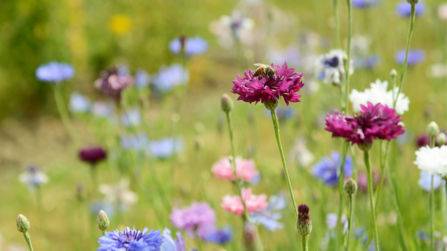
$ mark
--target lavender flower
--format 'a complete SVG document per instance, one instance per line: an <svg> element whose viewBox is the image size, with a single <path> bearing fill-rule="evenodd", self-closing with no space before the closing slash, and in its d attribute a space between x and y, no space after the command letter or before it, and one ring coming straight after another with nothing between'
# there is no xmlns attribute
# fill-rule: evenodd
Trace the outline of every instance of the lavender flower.
<svg viewBox="0 0 447 251"><path fill-rule="evenodd" d="M55 62L54 61L47 64L39 66L36 71L36 76L40 81L57 83L73 77L74 75L74 70L72 66L68 64Z"/></svg>
<svg viewBox="0 0 447 251"><path fill-rule="evenodd" d="M203 238L205 241L214 243L218 244L223 245L231 241L232 239L232 229L229 227L224 227L226 228L219 229L215 229L209 230L209 231Z"/></svg>
<svg viewBox="0 0 447 251"><path fill-rule="evenodd" d="M48 182L48 178L40 169L40 168L33 165L29 165L26 171L19 175L19 180L24 184L28 186L29 190L33 191L38 188L42 185Z"/></svg>
<svg viewBox="0 0 447 251"><path fill-rule="evenodd" d="M138 230L127 227L127 229L120 232L116 230L112 232L106 232L106 234L98 239L100 246L96 251L160 251L160 249L164 239L164 237L160 235L160 230L155 231L151 230L149 233L146 227L142 232Z"/></svg>
<svg viewBox="0 0 447 251"><path fill-rule="evenodd" d="M420 174L420 178L418 182L419 185L424 191L429 192L431 191L431 177L433 176L425 172L421 171ZM443 182L442 178L438 175L434 175L433 180L433 184L434 190L438 189L441 185Z"/></svg>
<svg viewBox="0 0 447 251"><path fill-rule="evenodd" d="M193 237L198 236L204 238L208 232L207 230L214 226L216 220L215 218L215 214L213 210L208 203L201 203L193 202L191 206L184 209L174 208L170 216L171 221L173 226L187 232L189 236Z"/></svg>
<svg viewBox="0 0 447 251"><path fill-rule="evenodd" d="M352 3L353 7L358 8L366 8L371 7L377 4L377 0L352 0Z"/></svg>
<svg viewBox="0 0 447 251"><path fill-rule="evenodd" d="M171 231L167 228L165 228L163 232L164 241L161 247L161 251L186 251L186 246L183 237L179 232L175 235L178 237L174 240L171 236Z"/></svg>
<svg viewBox="0 0 447 251"><path fill-rule="evenodd" d="M319 162L313 166L313 172L314 176L318 178L323 180L326 185L335 187L338 183L339 178L338 174L341 163L341 158L340 154L336 152L332 152L330 157L325 157ZM352 161L350 157L346 155L344 170L344 177L347 178L352 175Z"/></svg>
<svg viewBox="0 0 447 251"><path fill-rule="evenodd" d="M82 113L89 112L91 108L91 104L89 98L81 94L78 92L73 92L70 97L70 99L69 108L72 113Z"/></svg>
<svg viewBox="0 0 447 251"><path fill-rule="evenodd" d="M173 155L182 151L183 149L183 145L181 140L176 138L163 138L163 139L156 141L151 141L149 145L149 148L151 152L154 157L162 159L171 157Z"/></svg>
<svg viewBox="0 0 447 251"><path fill-rule="evenodd" d="M129 110L122 113L121 117L123 124L127 127L134 127L140 125L142 120L140 111L136 108L130 108Z"/></svg>
<svg viewBox="0 0 447 251"><path fill-rule="evenodd" d="M150 75L143 69L138 69L135 74L134 81L135 79L135 86L139 88L143 88L149 85L149 83L151 79Z"/></svg>
<svg viewBox="0 0 447 251"><path fill-rule="evenodd" d="M278 221L282 218L282 214L278 212L286 207L286 203L284 195L280 194L281 195L274 195L270 197L268 206L264 209L255 212L250 214L250 222L255 224L262 225L269 231L274 231L283 228L283 224Z"/></svg>
<svg viewBox="0 0 447 251"><path fill-rule="evenodd" d="M403 17L409 17L411 14L411 4L406 1L401 1L401 2L397 4L396 8L397 14ZM415 16L419 16L423 14L424 13L426 8L425 7L424 3L420 1L415 6Z"/></svg>
<svg viewBox="0 0 447 251"><path fill-rule="evenodd" d="M419 49L410 49L408 55L408 59L407 64L410 65L414 65L423 62L425 59L425 53L423 50ZM406 53L405 49L401 49L403 50L399 50L395 55L395 59L397 63L402 64L404 63L405 59Z"/></svg>
<svg viewBox="0 0 447 251"><path fill-rule="evenodd" d="M189 79L189 75L188 71L179 64L173 64L170 66L161 68L158 74L156 74L153 80L153 84L156 89L162 92L167 92L180 85L186 85Z"/></svg>
<svg viewBox="0 0 447 251"><path fill-rule="evenodd" d="M187 56L191 56L204 53L207 50L208 46L207 42L203 39L199 37L198 36L189 38L189 37L182 36L178 38L171 41L169 45L169 48L173 53L178 54L184 49Z"/></svg>
<svg viewBox="0 0 447 251"><path fill-rule="evenodd" d="M100 89L104 94L110 97L116 101L120 101L122 91L133 84L133 78L127 75L121 75L116 67L106 71L101 74L101 78L96 80L94 84L96 88Z"/></svg>

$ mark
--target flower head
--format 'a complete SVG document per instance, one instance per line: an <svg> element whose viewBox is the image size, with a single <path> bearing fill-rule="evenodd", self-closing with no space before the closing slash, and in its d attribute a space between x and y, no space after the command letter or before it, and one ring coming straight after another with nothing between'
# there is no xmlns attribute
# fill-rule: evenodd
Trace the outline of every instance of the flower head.
<svg viewBox="0 0 447 251"><path fill-rule="evenodd" d="M236 173L238 177L238 179L242 179L247 182L252 182L256 177L260 173L256 169L255 164L253 160L245 160L240 157L236 157L235 165L236 169ZM212 167L212 171L215 175L218 178L226 180L230 180L234 181L234 175L229 156L222 158L216 163Z"/></svg>
<svg viewBox="0 0 447 251"><path fill-rule="evenodd" d="M246 189L242 188L242 197L245 203L248 213L256 212L263 209L268 206L267 200L266 202L267 197L265 194L257 195L252 194L251 189ZM244 213L244 209L242 201L239 196L235 196L225 195L222 200L222 206L226 211L231 212L236 215L241 215Z"/></svg>
<svg viewBox="0 0 447 251"><path fill-rule="evenodd" d="M135 78L134 76L135 82L135 86L139 88L142 88L148 86L151 79L151 76L143 69L138 69L135 74Z"/></svg>
<svg viewBox="0 0 447 251"><path fill-rule="evenodd" d="M109 23L109 27L110 31L117 35L122 35L128 32L132 27L132 22L128 15L119 14L118 15L114 15L110 20Z"/></svg>
<svg viewBox="0 0 447 251"><path fill-rule="evenodd" d="M355 89L354 88L349 96L350 100L353 104L353 108L356 112L361 110L361 105L367 105L368 101L375 105L379 103L385 105L389 107L393 107L393 92L396 98L398 91L398 86L394 90L387 91L388 82L377 79L375 83L371 83L371 88L367 90L366 88L364 92L360 92ZM398 98L397 96L396 111L398 114L402 114L406 111L408 111L409 99L403 93L399 93Z"/></svg>
<svg viewBox="0 0 447 251"><path fill-rule="evenodd" d="M432 175L429 174L425 172L421 171L420 174L420 178L418 181L419 186L425 191L428 192L432 191L431 190L431 183ZM434 175L433 178L433 186L435 190L439 188L443 182L442 178L438 175Z"/></svg>
<svg viewBox="0 0 447 251"><path fill-rule="evenodd" d="M333 83L331 84L339 85L346 76L344 65L344 61L347 60L347 56L345 52L341 50L332 50L327 54L321 55L315 63L315 74L318 78L323 80L324 83L328 84ZM350 60L349 76L354 73L353 60Z"/></svg>
<svg viewBox="0 0 447 251"><path fill-rule="evenodd" d="M306 236L310 234L312 229L312 225L310 217L310 210L308 206L303 204L298 207L298 212L297 229L298 233L303 236Z"/></svg>
<svg viewBox="0 0 447 251"><path fill-rule="evenodd" d="M24 215L20 214L19 214L16 220L17 231L18 230L20 232L25 233L29 230L30 226L30 222L28 220Z"/></svg>
<svg viewBox="0 0 447 251"><path fill-rule="evenodd" d="M254 24L253 19L245 18L240 11L234 11L231 16L222 16L219 20L211 22L209 27L210 31L218 37L218 41L221 46L225 48L229 48L233 46L236 41L234 40L237 39L243 44L246 45L253 43L254 37L252 31Z"/></svg>
<svg viewBox="0 0 447 251"><path fill-rule="evenodd" d="M142 231L135 229L130 229L129 227L125 230L120 231L116 230L112 232L106 232L106 234L98 239L100 246L96 251L160 251L161 246L163 242L164 238L160 233L160 230L155 231L151 230L149 233L147 227Z"/></svg>
<svg viewBox="0 0 447 251"><path fill-rule="evenodd" d="M278 229L283 229L283 224L279 220L283 217L279 211L285 208L286 202L284 195L280 194L281 195L274 195L270 197L268 206L264 209L255 212L250 214L250 222L255 224L262 225L269 231L274 231Z"/></svg>
<svg viewBox="0 0 447 251"><path fill-rule="evenodd" d="M422 147L416 151L416 161L414 162L418 167L422 171L432 175L438 174L444 177L447 173L447 146L444 145L440 147L431 148L427 146Z"/></svg>
<svg viewBox="0 0 447 251"><path fill-rule="evenodd" d="M183 149L183 145L181 140L177 138L164 138L157 141L151 141L149 145L149 148L153 156L160 159L165 159L170 157L176 153L180 153Z"/></svg>
<svg viewBox="0 0 447 251"><path fill-rule="evenodd" d="M105 95L109 96L116 101L120 101L122 91L133 84L133 78L129 76L120 74L119 73L117 68L113 68L109 70L102 73L102 77L100 79L96 80L94 84L96 88L100 89Z"/></svg>
<svg viewBox="0 0 447 251"><path fill-rule="evenodd" d="M373 6L377 4L377 0L353 0L352 3L353 7L360 8L367 8Z"/></svg>
<svg viewBox="0 0 447 251"><path fill-rule="evenodd" d="M341 158L340 154L336 152L332 152L330 157L325 157L319 162L313 166L313 174L318 178L323 180L326 185L333 186L337 186L339 177L337 173L340 167L341 163ZM350 157L346 155L344 170L344 177L349 178L352 174L352 162Z"/></svg>
<svg viewBox="0 0 447 251"><path fill-rule="evenodd" d="M19 175L19 179L23 184L27 185L30 190L33 191L37 188L44 184L48 182L48 177L41 171L39 167L33 165L29 165L26 171Z"/></svg>
<svg viewBox="0 0 447 251"><path fill-rule="evenodd" d="M171 41L169 45L169 48L173 53L178 54L183 50L184 50L187 56L191 56L204 53L207 50L208 46L207 42L205 40L198 36L189 38L189 37L182 36L178 38Z"/></svg>
<svg viewBox="0 0 447 251"><path fill-rule="evenodd" d="M142 117L140 112L139 109L135 108L130 108L129 110L122 112L121 117L121 119L123 123L126 127L134 127L140 125L142 120Z"/></svg>
<svg viewBox="0 0 447 251"><path fill-rule="evenodd" d="M179 232L175 235L178 237L174 240L171 236L171 231L167 228L165 228L163 232L164 241L161 247L161 251L186 251L186 246L183 237Z"/></svg>
<svg viewBox="0 0 447 251"><path fill-rule="evenodd" d="M370 55L362 57L356 57L354 60L354 67L357 69L364 69L362 68L369 69L373 68L376 66L380 64L381 58L379 55L373 54L374 55Z"/></svg>
<svg viewBox="0 0 447 251"><path fill-rule="evenodd" d="M303 75L298 73L294 73L294 68L288 68L286 61L282 67L271 65L275 70L274 74L271 76L264 74L258 76L254 76L256 73L250 70L244 72L244 77L240 77L238 73L236 80L233 81L233 86L232 93L239 95L238 100L242 100L250 103L254 102L258 103L260 101L263 103L267 102L276 103L280 97L283 97L287 105L291 102L300 102L299 98L301 95L296 93L305 85L301 80Z"/></svg>
<svg viewBox="0 0 447 251"><path fill-rule="evenodd" d="M419 49L411 49L410 51L409 49L407 64L410 65L414 65L423 62L425 59L425 53L423 50ZM400 50L395 54L395 59L397 63L402 64L404 63L406 55L406 50L404 49Z"/></svg>
<svg viewBox="0 0 447 251"><path fill-rule="evenodd" d="M231 241L232 239L232 229L229 227L225 227L221 229L213 229L208 231L208 232L203 238L205 241L214 243L222 245L227 243Z"/></svg>
<svg viewBox="0 0 447 251"><path fill-rule="evenodd" d="M121 211L126 210L126 207L133 204L138 201L138 196L132 191L128 189L129 185L129 180L123 177L119 183L110 185L104 184L99 185L99 191L105 195L105 200L111 203L116 203Z"/></svg>
<svg viewBox="0 0 447 251"><path fill-rule="evenodd" d="M162 67L159 72L159 73L154 76L153 83L156 89L162 92L167 92L180 85L186 85L189 79L189 75L188 71L179 64L173 64L167 67Z"/></svg>
<svg viewBox="0 0 447 251"><path fill-rule="evenodd" d="M411 14L411 4L406 1L402 1L398 3L396 7L397 14L403 17L409 17ZM419 16L423 14L425 11L425 6L423 2L418 2L420 3L415 4L415 16Z"/></svg>
<svg viewBox="0 0 447 251"><path fill-rule="evenodd" d="M40 81L57 83L73 77L74 75L74 70L72 66L68 64L55 62L50 62L50 63L43 65L39 66L36 71L36 76Z"/></svg>
<svg viewBox="0 0 447 251"><path fill-rule="evenodd" d="M90 111L91 107L91 105L90 101L87 97L83 95L78 92L73 92L70 96L70 100L69 107L70 111L74 113L81 113Z"/></svg>
<svg viewBox="0 0 447 251"><path fill-rule="evenodd" d="M359 115L354 115L354 117L346 117L344 114L340 115L337 110L334 115L327 114L325 125L326 125L325 130L332 132L332 137L340 137L345 138L347 142L351 142L351 144L357 144L360 146L367 144L372 144L374 139L391 140L404 133L405 131L399 123L402 119L397 115L395 110L385 105L379 104L374 105L368 101L367 106L361 105L361 110Z"/></svg>
<svg viewBox="0 0 447 251"><path fill-rule="evenodd" d="M93 147L88 147L82 148L79 152L79 157L81 160L93 165L94 165L103 160L106 159L107 155L107 152L101 147L95 146Z"/></svg>
<svg viewBox="0 0 447 251"><path fill-rule="evenodd" d="M216 220L214 211L209 205L208 203L201 203L193 202L191 206L186 208L178 209L180 208L174 208L170 216L171 222L173 226L185 231L192 237L198 236L203 238L207 233L209 228L214 226Z"/></svg>

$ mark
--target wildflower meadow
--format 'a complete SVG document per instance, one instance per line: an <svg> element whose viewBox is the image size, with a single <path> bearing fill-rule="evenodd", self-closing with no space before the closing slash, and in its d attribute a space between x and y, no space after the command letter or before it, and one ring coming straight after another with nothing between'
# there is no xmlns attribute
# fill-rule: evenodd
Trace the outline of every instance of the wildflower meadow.
<svg viewBox="0 0 447 251"><path fill-rule="evenodd" d="M38 2L18 0L0 3L0 121L0 251L85 251L265 251L269 250L338 251L447 251L447 2L439 0L342 0L322 1L235 0L99 1L71 0Z"/></svg>

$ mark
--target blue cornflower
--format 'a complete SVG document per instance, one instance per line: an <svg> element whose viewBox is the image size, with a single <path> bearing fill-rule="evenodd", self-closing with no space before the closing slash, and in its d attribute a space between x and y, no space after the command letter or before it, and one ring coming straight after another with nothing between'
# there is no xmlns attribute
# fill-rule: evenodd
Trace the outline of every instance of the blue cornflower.
<svg viewBox="0 0 447 251"><path fill-rule="evenodd" d="M106 232L106 234L98 239L100 246L96 251L160 251L161 246L163 242L164 238L160 233L160 230L155 231L151 230L149 233L146 227L142 232L135 229L131 229L128 227L127 229L120 232L117 229L112 232Z"/></svg>
<svg viewBox="0 0 447 251"><path fill-rule="evenodd" d="M367 8L377 4L377 0L352 0L352 3L353 7L358 8Z"/></svg>
<svg viewBox="0 0 447 251"><path fill-rule="evenodd" d="M135 74L134 80L136 88L142 88L148 86L150 81L150 75L143 69L138 69Z"/></svg>
<svg viewBox="0 0 447 251"><path fill-rule="evenodd" d="M42 169L38 167L33 165L29 165L25 171L21 174L19 175L19 179L23 184L27 185L30 190L33 191L38 188L44 184L48 182L48 178L45 173L40 170Z"/></svg>
<svg viewBox="0 0 447 251"><path fill-rule="evenodd" d="M68 64L55 62L50 62L50 63L43 65L39 66L36 71L36 76L40 81L57 83L62 81L68 79L72 78L74 75L74 70L72 66Z"/></svg>
<svg viewBox="0 0 447 251"><path fill-rule="evenodd" d="M420 174L420 178L418 182L419 185L424 191L429 192L431 191L431 177L433 176L425 172L421 171ZM433 186L435 190L439 188L443 182L442 178L438 175L434 175L433 180Z"/></svg>
<svg viewBox="0 0 447 251"><path fill-rule="evenodd" d="M208 242L210 242L222 245L227 243L231 241L232 239L232 229L229 227L225 227L221 229L214 229L208 232L209 233L205 235L203 239Z"/></svg>
<svg viewBox="0 0 447 251"><path fill-rule="evenodd" d="M420 63L424 61L425 59L425 52L421 49L410 49L408 55L408 59L407 63L408 65L412 65ZM405 60L406 52L405 48L401 50L399 50L395 55L395 59L399 64L403 64Z"/></svg>
<svg viewBox="0 0 447 251"><path fill-rule="evenodd" d="M423 230L419 229L417 235L420 240L426 242L430 240L430 236L423 232Z"/></svg>
<svg viewBox="0 0 447 251"><path fill-rule="evenodd" d="M182 235L180 234L182 233L177 232L177 238L174 240L171 236L171 231L167 228L165 228L163 232L164 241L161 247L161 251L186 251L186 246Z"/></svg>
<svg viewBox="0 0 447 251"><path fill-rule="evenodd" d="M295 114L295 110L291 107L279 107L275 109L277 116L280 121L284 121L288 119L289 118L293 117ZM265 115L269 117L271 116L271 112L269 110L265 109Z"/></svg>
<svg viewBox="0 0 447 251"><path fill-rule="evenodd" d="M198 36L189 38L187 37L182 36L182 37L172 40L169 45L169 48L173 53L178 54L181 52L183 46L187 56L191 56L204 53L207 50L208 46L207 42L203 39L199 37Z"/></svg>
<svg viewBox="0 0 447 251"><path fill-rule="evenodd" d="M90 101L87 97L83 95L78 92L73 92L70 96L70 101L69 108L72 113L81 113L90 111L91 105Z"/></svg>
<svg viewBox="0 0 447 251"><path fill-rule="evenodd" d="M283 224L277 221L282 218L282 214L278 212L286 207L286 203L284 195L280 194L281 195L275 195L270 197L268 206L264 209L250 214L250 222L255 223L259 225L263 225L267 229L270 231L274 231L278 229L283 229Z"/></svg>
<svg viewBox="0 0 447 251"><path fill-rule="evenodd" d="M156 141L151 141L149 145L149 148L153 156L160 159L168 158L177 152L177 153L182 151L183 149L183 145L181 140L180 139L172 138L163 138L163 139Z"/></svg>
<svg viewBox="0 0 447 251"><path fill-rule="evenodd" d="M132 127L140 125L142 120L140 111L136 108L131 108L127 111L122 113L121 117L123 124L127 127Z"/></svg>
<svg viewBox="0 0 447 251"><path fill-rule="evenodd" d="M124 149L140 151L141 152L145 152L148 150L149 144L149 138L143 133L137 133L139 134L134 134L126 136L121 137L121 144Z"/></svg>
<svg viewBox="0 0 447 251"><path fill-rule="evenodd" d="M411 4L406 1L401 1L403 2L398 3L396 9L398 15L405 17L409 17L411 14ZM417 16L422 15L425 11L425 6L423 2L418 2L415 6L415 16Z"/></svg>
<svg viewBox="0 0 447 251"><path fill-rule="evenodd" d="M380 64L381 59L379 55L371 55L369 56L368 56L360 58L355 58L354 61L354 67L357 69L361 69L363 68L370 69Z"/></svg>
<svg viewBox="0 0 447 251"><path fill-rule="evenodd" d="M341 158L340 154L336 152L332 152L330 157L325 157L321 159L318 163L313 166L313 174L318 178L323 180L326 185L332 186L336 186L338 183L338 176L337 172L341 164ZM350 157L346 156L345 164L344 169L344 177L350 177L352 173L352 162Z"/></svg>
<svg viewBox="0 0 447 251"><path fill-rule="evenodd" d="M173 64L168 67L162 67L159 72L155 77L153 81L153 85L161 92L167 92L180 85L185 85L189 79L189 75L188 71L179 64Z"/></svg>

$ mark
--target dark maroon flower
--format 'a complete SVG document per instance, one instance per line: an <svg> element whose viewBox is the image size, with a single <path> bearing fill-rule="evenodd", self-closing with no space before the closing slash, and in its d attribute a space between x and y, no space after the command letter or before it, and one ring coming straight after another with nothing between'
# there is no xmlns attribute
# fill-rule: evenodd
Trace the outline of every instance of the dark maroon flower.
<svg viewBox="0 0 447 251"><path fill-rule="evenodd" d="M291 102L299 102L301 95L296 93L304 86L301 79L304 74L294 73L294 68L288 68L286 61L282 67L271 64L271 67L276 68L274 75L270 76L266 74L262 74L258 76L254 76L255 72L249 70L244 72L245 77L242 77L238 74L236 79L233 82L233 86L232 93L239 95L238 100L242 100L250 103L254 102L258 103L260 101L264 104L267 100L275 104L282 95L287 105Z"/></svg>
<svg viewBox="0 0 447 251"><path fill-rule="evenodd" d="M96 80L94 84L96 88L100 89L105 95L109 96L116 101L120 101L122 91L129 86L133 84L133 78L129 76L125 75L119 74L118 69L114 67L111 69L102 73L101 79Z"/></svg>
<svg viewBox="0 0 447 251"><path fill-rule="evenodd" d="M379 104L374 105L368 101L367 106L361 105L361 110L359 115L354 115L354 117L346 117L344 114L340 115L337 110L334 115L327 114L325 125L326 125L325 130L332 132L332 137L340 137L345 138L347 142L361 146L372 143L374 139L391 140L404 133L405 131L399 123L402 119L401 117L397 115L395 110L386 106Z"/></svg>
<svg viewBox="0 0 447 251"><path fill-rule="evenodd" d="M429 146L430 144L430 136L429 138L428 134L420 134L417 138L416 142L416 146L419 148L423 147L424 146ZM437 138L436 136L435 142L435 146L439 147L439 144L437 142ZM447 133L446 131L444 131L442 132ZM447 143L446 144L447 146Z"/></svg>
<svg viewBox="0 0 447 251"><path fill-rule="evenodd" d="M106 152L103 148L99 147L88 147L84 148L79 151L79 155L80 159L93 165L97 164L99 161L103 160L107 157L107 153Z"/></svg>

